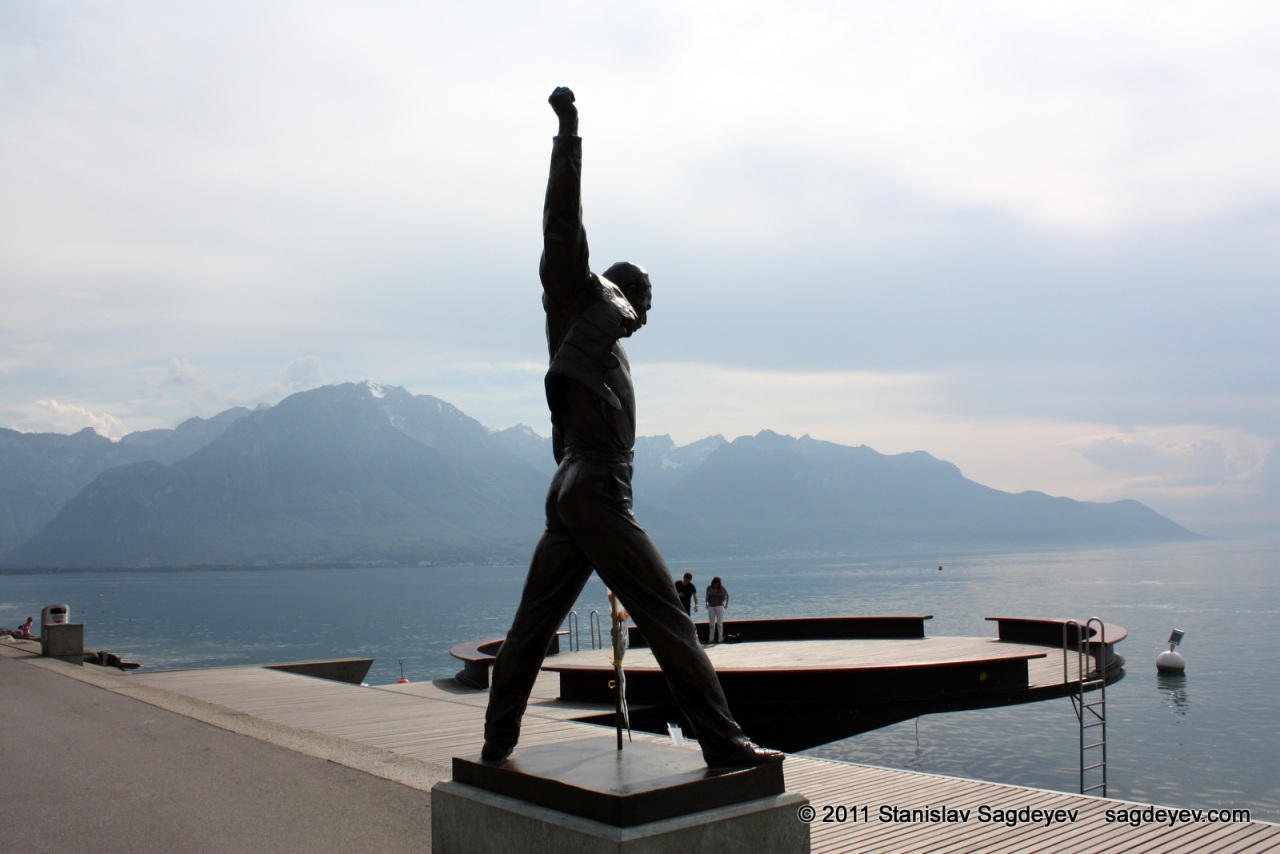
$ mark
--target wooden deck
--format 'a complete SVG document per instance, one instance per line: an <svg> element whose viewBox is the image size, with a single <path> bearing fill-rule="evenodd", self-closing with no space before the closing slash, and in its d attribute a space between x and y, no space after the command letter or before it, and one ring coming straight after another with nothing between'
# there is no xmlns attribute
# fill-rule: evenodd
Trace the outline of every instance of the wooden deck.
<svg viewBox="0 0 1280 854"><path fill-rule="evenodd" d="M919 636L767 640L722 644L706 648L731 707L747 732L762 745L788 752L798 752L924 714L1016 704L1065 696L1077 680L1081 657L1073 651L1064 661L1063 651L1040 644L986 638ZM634 708L646 709L632 718L635 727L661 735L675 714L674 700L649 647L638 647L626 652L627 695ZM560 674L559 692L561 697L611 706L613 672L607 651L584 650L547 657L542 668ZM1108 683L1124 677L1118 662L1108 673Z"/></svg>
<svg viewBox="0 0 1280 854"><path fill-rule="evenodd" d="M1062 679L1062 655L1038 645L1012 643L987 638L941 637L940 638L765 641L735 644L720 644L704 648L718 672L832 670L873 667L880 668L949 662L976 661L1008 656L1024 656L1033 661L1052 659L1050 667L1040 667L1037 678L1046 684L1060 683ZM570 668L595 668L613 670L609 651L597 649L563 653L547 659L543 668L555 671ZM627 651L624 661L628 671L659 670L650 648L635 648Z"/></svg>
<svg viewBox="0 0 1280 854"><path fill-rule="evenodd" d="M1164 852L1206 851L1256 852L1280 850L1280 825L1252 822L1130 826L1105 821L1105 810L1145 805L789 755L784 767L788 790L806 795L818 814L811 827L813 852L882 851L1084 852L1112 848L1127 851ZM217 705L235 713L384 750L403 758L447 769L454 755L479 753L487 692L459 687L451 680L367 688L257 668L225 668L133 674L130 681ZM525 720L522 743L550 743L599 733L601 729L572 719L601 711L600 706L565 703L556 700L557 678L548 672L539 678ZM1025 808L1079 810L1077 817L1046 828L1043 821L1013 826L979 819L978 808L1009 810ZM972 810L969 820L950 823L923 821L881 822L882 809L919 810L941 807ZM737 653L731 646L710 650L718 666ZM858 820L822 821L838 817L837 806L852 812ZM636 732L636 740L667 741L659 737Z"/></svg>
<svg viewBox="0 0 1280 854"><path fill-rule="evenodd" d="M774 669L801 670L823 670L849 668L909 666L931 663L983 660L1005 656L1026 656L1030 688L1050 688L1079 678L1078 658L1073 654L1066 656L1066 677L1064 681L1064 657L1060 650L1047 649L1042 645L1018 643L989 638L955 637L758 642L747 644L722 644L704 648L717 671L760 671ZM555 671L572 667L598 667L602 670L612 670L611 661L606 650L583 650L547 658L545 669ZM628 650L624 659L627 671L659 669L648 647Z"/></svg>

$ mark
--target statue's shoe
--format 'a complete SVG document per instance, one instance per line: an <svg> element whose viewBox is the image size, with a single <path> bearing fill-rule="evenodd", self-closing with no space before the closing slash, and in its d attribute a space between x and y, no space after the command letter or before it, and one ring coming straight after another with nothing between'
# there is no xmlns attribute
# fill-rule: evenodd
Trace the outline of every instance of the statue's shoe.
<svg viewBox="0 0 1280 854"><path fill-rule="evenodd" d="M786 756L781 752L761 747L744 738L732 740L724 750L704 751L704 757L708 766L714 768L757 766L782 761Z"/></svg>
<svg viewBox="0 0 1280 854"><path fill-rule="evenodd" d="M482 749L480 758L483 763L495 765L501 764L509 758L514 749L514 745L506 746L495 743L496 742L485 741Z"/></svg>

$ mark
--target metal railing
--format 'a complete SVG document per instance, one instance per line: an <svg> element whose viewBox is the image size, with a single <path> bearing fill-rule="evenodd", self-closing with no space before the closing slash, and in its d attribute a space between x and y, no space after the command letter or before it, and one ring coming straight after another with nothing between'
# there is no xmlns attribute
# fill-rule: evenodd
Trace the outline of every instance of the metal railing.
<svg viewBox="0 0 1280 854"><path fill-rule="evenodd" d="M569 648L571 652L581 650L579 619L576 610L571 610L566 619L565 628L569 635ZM592 649L598 649L603 647L600 613L596 610L592 610L589 615L589 628L591 636Z"/></svg>
<svg viewBox="0 0 1280 854"><path fill-rule="evenodd" d="M600 613L596 610L592 610L589 615L591 632L592 649L599 649L603 648L603 638Z"/></svg>
<svg viewBox="0 0 1280 854"><path fill-rule="evenodd" d="M569 648L570 652L578 651L580 648L578 617L576 610L571 610L566 620L566 628L569 634Z"/></svg>
<svg viewBox="0 0 1280 854"><path fill-rule="evenodd" d="M1079 747L1079 790L1082 795L1099 789L1104 798L1107 794L1106 680L1108 651L1106 646L1105 625L1100 618L1092 617L1082 625L1073 619L1063 623L1063 683L1073 686L1070 696L1078 725ZM1073 679L1070 671L1070 657L1074 650L1077 671ZM1074 644L1070 635L1073 627L1075 631ZM1087 699L1087 692L1092 692L1093 699Z"/></svg>

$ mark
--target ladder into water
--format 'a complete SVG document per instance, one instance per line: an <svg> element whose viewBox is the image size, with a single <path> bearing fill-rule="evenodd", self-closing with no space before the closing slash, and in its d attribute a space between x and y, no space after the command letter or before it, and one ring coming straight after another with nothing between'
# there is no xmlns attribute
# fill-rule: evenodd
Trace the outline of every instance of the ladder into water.
<svg viewBox="0 0 1280 854"><path fill-rule="evenodd" d="M1100 618L1093 617L1082 624L1070 619L1063 624L1063 665L1064 683L1071 686L1071 701L1078 724L1079 742L1079 793L1083 794L1099 790L1104 798L1107 794L1106 682L1107 668L1107 650L1104 624ZM1074 652L1076 664L1075 679L1070 674L1070 660Z"/></svg>

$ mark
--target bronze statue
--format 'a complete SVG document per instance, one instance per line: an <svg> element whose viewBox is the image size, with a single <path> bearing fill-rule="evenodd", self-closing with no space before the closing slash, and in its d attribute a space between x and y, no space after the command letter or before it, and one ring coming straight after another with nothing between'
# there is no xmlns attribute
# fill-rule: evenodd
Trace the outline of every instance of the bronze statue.
<svg viewBox="0 0 1280 854"><path fill-rule="evenodd" d="M581 209L581 143L574 94L561 86L548 99L560 122L554 141L543 217L544 245L540 266L550 364L545 380L557 468L546 498L546 527L534 553L518 610L496 660L486 718L483 762L502 763L518 742L521 719L548 645L594 569L623 603L641 629L699 743L709 767L753 765L782 760L782 754L753 745L733 719L716 674L676 593L666 562L632 512L632 454L635 436L635 398L627 357L619 342L645 325L651 304L651 285L645 269L631 263L615 263L601 277L591 272Z"/></svg>

